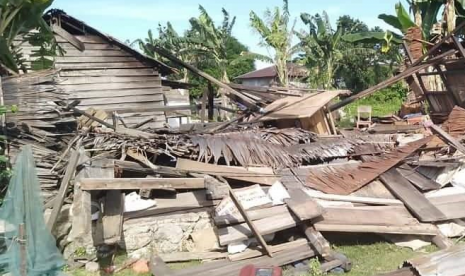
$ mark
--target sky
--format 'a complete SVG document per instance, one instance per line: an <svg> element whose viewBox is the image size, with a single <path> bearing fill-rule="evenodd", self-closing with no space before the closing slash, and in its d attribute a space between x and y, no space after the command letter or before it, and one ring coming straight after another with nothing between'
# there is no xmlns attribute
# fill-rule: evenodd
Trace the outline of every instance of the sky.
<svg viewBox="0 0 465 276"><path fill-rule="evenodd" d="M223 18L220 10L224 7L232 16L236 16L236 24L233 30L233 34L239 41L248 46L250 51L262 54L272 54L269 50L258 45L260 40L258 34L254 33L249 22L249 14L252 9L261 18L267 7L282 6L282 0L268 0L264 1L252 0L139 0L126 1L122 0L55 0L51 8L61 9L69 14L106 33L123 41L128 39L132 41L138 38L145 38L149 29L153 29L155 34L159 22L164 26L168 20L180 34L189 27L189 18L199 16L198 7L200 3L208 12L213 19L220 24ZM304 25L300 21L299 17L302 12L312 14L321 13L324 9L328 14L335 28L335 22L339 16L348 15L364 22L370 27L379 26L385 29L389 26L377 18L380 13L394 14L394 7L398 0L325 0L289 0L289 7L292 18L297 18L297 30L303 29ZM267 65L258 61L257 67L261 68Z"/></svg>

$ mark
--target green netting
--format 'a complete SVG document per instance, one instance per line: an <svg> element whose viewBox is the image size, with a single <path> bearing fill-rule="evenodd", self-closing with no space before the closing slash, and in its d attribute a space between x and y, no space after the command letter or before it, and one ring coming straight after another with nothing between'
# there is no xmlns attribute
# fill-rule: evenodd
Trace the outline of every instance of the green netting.
<svg viewBox="0 0 465 276"><path fill-rule="evenodd" d="M2 270L0 274L8 272L14 275L20 275L21 260L25 260L23 256L26 255L27 269L27 275L60 275L64 262L62 255L56 246L56 241L47 228L44 219L43 213L44 208L40 193L40 186L32 153L32 146L25 146L18 156L16 162L5 199L0 211L0 227L3 237L2 248L0 254L0 265ZM19 234L19 225L24 224L26 254L21 254Z"/></svg>

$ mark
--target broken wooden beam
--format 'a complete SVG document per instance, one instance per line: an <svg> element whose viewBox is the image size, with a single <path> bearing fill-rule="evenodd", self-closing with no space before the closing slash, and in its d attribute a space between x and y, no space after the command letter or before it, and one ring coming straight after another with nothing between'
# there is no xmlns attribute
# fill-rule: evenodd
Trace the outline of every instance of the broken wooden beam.
<svg viewBox="0 0 465 276"><path fill-rule="evenodd" d="M430 128L432 131L436 133L446 142L450 144L456 149L462 153L465 154L465 146L461 144L461 143L446 132L441 128L430 121L424 124L425 126Z"/></svg>
<svg viewBox="0 0 465 276"><path fill-rule="evenodd" d="M237 197L234 192L228 184L229 188L229 191L230 197L232 201L236 207L255 237L263 249L267 254L268 256L273 257L272 251L269 248L266 242L261 234L257 229L255 226L254 222L249 218L245 209L242 205L240 201Z"/></svg>
<svg viewBox="0 0 465 276"><path fill-rule="evenodd" d="M79 181L82 190L126 190L149 189L164 189L168 188L179 189L205 189L204 178L117 178L113 179L103 178L86 178Z"/></svg>
<svg viewBox="0 0 465 276"><path fill-rule="evenodd" d="M426 197L410 184L410 182L406 179L398 172L394 169L391 169L380 176L380 179L392 193L402 201L407 207L420 221L425 222L444 221L447 217L429 201Z"/></svg>
<svg viewBox="0 0 465 276"><path fill-rule="evenodd" d="M65 174L61 182L60 188L56 197L53 203L53 209L48 221L47 222L47 226L50 231L52 231L56 223L62 207L67 192L70 185L71 180L74 176L80 155L80 151L76 150L72 152L72 153L66 168Z"/></svg>

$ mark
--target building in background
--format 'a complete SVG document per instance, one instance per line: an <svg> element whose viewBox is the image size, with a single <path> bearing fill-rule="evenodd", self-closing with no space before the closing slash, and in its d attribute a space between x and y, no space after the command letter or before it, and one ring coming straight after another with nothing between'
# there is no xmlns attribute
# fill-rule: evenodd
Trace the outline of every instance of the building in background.
<svg viewBox="0 0 465 276"><path fill-rule="evenodd" d="M275 65L253 71L236 77L237 81L246 86L274 86L278 84L278 77ZM308 76L308 71L306 67L292 63L288 63L288 69L289 79L291 86L300 87L307 87L305 80Z"/></svg>

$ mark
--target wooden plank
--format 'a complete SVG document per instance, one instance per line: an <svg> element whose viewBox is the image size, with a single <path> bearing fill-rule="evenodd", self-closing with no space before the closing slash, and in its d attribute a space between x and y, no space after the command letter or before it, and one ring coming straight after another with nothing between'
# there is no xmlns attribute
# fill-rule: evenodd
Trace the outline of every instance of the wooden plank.
<svg viewBox="0 0 465 276"><path fill-rule="evenodd" d="M256 183L264 185L272 185L280 178L277 176L272 174L258 173L234 167L222 166L205 163L184 159L178 158L176 168L181 170L195 172L224 177L224 178L244 181L250 183Z"/></svg>
<svg viewBox="0 0 465 276"><path fill-rule="evenodd" d="M81 108L93 107L107 111L117 111L122 113L125 112L149 111L153 110L154 111L160 111L160 109L164 109L165 107L163 105L163 101L151 101L153 102L134 103L130 103L122 104L124 103L112 104L94 104L86 105L82 104L78 106L83 107Z"/></svg>
<svg viewBox="0 0 465 276"><path fill-rule="evenodd" d="M310 258L316 255L309 244L306 244L278 252L271 258L268 256L264 256L235 262L225 261L212 262L199 266L181 270L175 272L175 276L205 276L206 271L209 276L235 276L239 275L241 269L245 266L251 264L255 265L256 267L260 267L283 266L301 260Z"/></svg>
<svg viewBox="0 0 465 276"><path fill-rule="evenodd" d="M80 151L73 151L69 160L68 164L66 168L65 174L61 182L59 191L54 202L53 209L48 221L47 222L47 227L51 232L55 226L63 204L67 191L70 186L70 182L74 175L80 155Z"/></svg>
<svg viewBox="0 0 465 276"><path fill-rule="evenodd" d="M149 268L150 266L150 273L151 271L152 275L159 276L166 276L173 275L171 270L164 262L159 256L155 255L154 254L151 258Z"/></svg>
<svg viewBox="0 0 465 276"><path fill-rule="evenodd" d="M251 220L257 220L276 215L290 213L287 207L283 205L280 206L275 206L271 207L252 210L248 210L247 213ZM215 216L214 221L217 226L222 226L241 223L245 221L241 215L236 217L228 215L223 216Z"/></svg>
<svg viewBox="0 0 465 276"><path fill-rule="evenodd" d="M455 148L462 153L465 153L465 146L464 146L458 141L446 132L443 129L431 122L427 122L426 124L425 122L425 126L430 128L436 133L446 142L450 144Z"/></svg>
<svg viewBox="0 0 465 276"><path fill-rule="evenodd" d="M164 189L168 188L181 189L205 189L204 178L117 178L113 179L101 178L87 178L80 181L81 189L86 190L123 190L146 189Z"/></svg>
<svg viewBox="0 0 465 276"><path fill-rule="evenodd" d="M131 96L131 95L135 96L152 95L157 96L156 100L163 100L163 94L161 90L156 89L147 89L141 89L111 90L105 91L107 90L95 91L81 91L68 93L68 99L88 99L101 98L122 97Z"/></svg>
<svg viewBox="0 0 465 276"><path fill-rule="evenodd" d="M248 226L255 237L261 246L268 255L268 256L272 257L273 255L271 251L266 243L264 239L252 221L248 216L247 213L239 200L236 196L234 192L228 184L229 188L229 191L230 197L232 201L245 221Z"/></svg>
<svg viewBox="0 0 465 276"><path fill-rule="evenodd" d="M113 69L126 68L150 68L148 67L142 63L137 61L138 62L115 62L85 63L56 63L55 66L56 68L65 70L70 69L78 70L83 69L108 69L115 68Z"/></svg>
<svg viewBox="0 0 465 276"><path fill-rule="evenodd" d="M148 68L138 69L92 69L80 71L78 70L63 70L59 72L60 77L102 77L106 76L115 77L115 76L120 77L144 76L148 76L150 77L159 75L158 71L154 68L150 68L146 67Z"/></svg>
<svg viewBox="0 0 465 276"><path fill-rule="evenodd" d="M307 191L307 194L314 198L333 201L350 202L355 203L359 203L373 205L379 205L398 206L402 206L404 205L402 201L395 199L377 198L373 197L355 196L334 195L330 194L324 194L320 192ZM371 184L364 186L367 187Z"/></svg>
<svg viewBox="0 0 465 276"><path fill-rule="evenodd" d="M158 75L154 75L140 76L103 76L99 77L91 76L68 76L70 77L65 76L61 77L59 81L60 85L72 85L85 84L108 83L122 83L145 82L153 82L158 81L161 85L161 79Z"/></svg>
<svg viewBox="0 0 465 276"><path fill-rule="evenodd" d="M173 252L175 253L171 253L159 254L159 257L166 263L175 262L198 261L212 260L219 259L223 259L228 257L228 253L226 252Z"/></svg>
<svg viewBox="0 0 465 276"><path fill-rule="evenodd" d="M214 90L213 86L209 81L208 83L208 119L209 121L213 121L214 113Z"/></svg>
<svg viewBox="0 0 465 276"><path fill-rule="evenodd" d="M122 237L123 225L124 201L124 193L122 193L120 189L106 192L103 208L102 224L103 226L103 243L109 245L116 244L120 242Z"/></svg>
<svg viewBox="0 0 465 276"><path fill-rule="evenodd" d="M116 47L111 47L111 45L108 45L108 47L103 47L105 46L100 47L103 49L89 49L89 47L86 47L85 51L80 51L76 49L70 48L66 48L66 46L63 48L65 52L63 56L70 57L103 57L101 56L110 57L128 57L133 56L127 52L121 50ZM34 53L34 51L28 50L24 52L30 54ZM61 43L62 46L65 43Z"/></svg>
<svg viewBox="0 0 465 276"><path fill-rule="evenodd" d="M305 193L302 189L289 189L288 192L291 198L289 199L284 199L288 207L297 218L301 221L312 219L320 216L323 214L323 210L319 204Z"/></svg>
<svg viewBox="0 0 465 276"><path fill-rule="evenodd" d="M146 88L158 88L161 94L162 92L162 86L160 80L150 81L146 80L145 82L135 82L113 83L101 83L87 84L83 84L75 85L77 84L66 85L60 86L64 91L69 93L73 92L84 91L109 90L135 89Z"/></svg>
<svg viewBox="0 0 465 276"><path fill-rule="evenodd" d="M75 36L76 38L77 39L83 43L90 43L88 44L94 43L101 44L103 43L110 44L110 41L102 38L102 37L96 35L92 35L86 34L88 35L77 35ZM68 42L67 40L59 37L56 38L57 42Z"/></svg>
<svg viewBox="0 0 465 276"><path fill-rule="evenodd" d="M124 214L125 219L133 219L143 217L166 214L170 214L174 212L180 212L189 210L193 210L212 207L214 205L214 201L207 199L206 195L205 190L200 190L192 192L177 193L175 198L156 198L157 206L145 210L130 212Z"/></svg>
<svg viewBox="0 0 465 276"><path fill-rule="evenodd" d="M55 62L62 64L71 63L93 63L112 62L110 63L119 62L135 62L139 61L135 58L131 56L87 56L73 57L65 55L66 56L59 56L55 57Z"/></svg>
<svg viewBox="0 0 465 276"><path fill-rule="evenodd" d="M54 23L51 27L54 33L58 34L60 36L56 36L57 40L60 40L64 42L68 42L72 45L77 49L83 52L86 48L83 42L78 39L73 35L68 32L59 26L55 24ZM61 37L62 39L59 38Z"/></svg>
<svg viewBox="0 0 465 276"><path fill-rule="evenodd" d="M248 249L245 251L240 253L229 255L228 258L229 260L234 262L253 258L258 257L263 255L262 251L258 249ZM284 250L288 250L296 247L301 246L308 244L308 241L304 239L299 239L297 240L280 244L272 246L270 246L270 250L274 253L276 253Z"/></svg>
<svg viewBox="0 0 465 276"><path fill-rule="evenodd" d="M418 220L414 218L404 206L359 206L355 207L326 207L324 212L321 217L315 220L324 224L338 224L343 225L347 224L354 225L374 225L397 226L418 224Z"/></svg>
<svg viewBox="0 0 465 276"><path fill-rule="evenodd" d="M269 217L255 221L255 225L260 234L265 235L277 232L283 230L295 227L298 223L297 219L293 217L288 213ZM241 224L218 229L219 241L222 246L235 242L246 240L252 236L252 232L245 222Z"/></svg>
<svg viewBox="0 0 465 276"><path fill-rule="evenodd" d="M161 102L162 95L156 94L149 95L131 96L129 90L127 95L120 97L113 97L85 99L80 98L80 106L108 105L135 103L157 102Z"/></svg>
<svg viewBox="0 0 465 276"><path fill-rule="evenodd" d="M402 177L395 169L391 169L385 173L380 176L381 180L391 192L403 202L407 207L420 221L425 222L441 221L446 219L446 216L439 210L422 194L415 188L411 185L409 181Z"/></svg>
<svg viewBox="0 0 465 276"><path fill-rule="evenodd" d="M389 234L412 235L417 235L436 236L438 233L438 229L434 225L430 224L409 225L403 226L391 226L369 225L347 225L333 224L315 223L314 225L316 230L323 232L337 232L360 233L380 233Z"/></svg>
<svg viewBox="0 0 465 276"><path fill-rule="evenodd" d="M322 256L325 260L331 260L331 256L333 255L330 244L329 243L322 235L312 224L307 222L308 223L303 224L302 227L303 225L304 232L308 240L315 252Z"/></svg>
<svg viewBox="0 0 465 276"><path fill-rule="evenodd" d="M440 184L422 175L414 170L409 166L405 164L398 167L397 170L402 176L408 180L419 189L423 191L426 191L437 190L441 188Z"/></svg>

